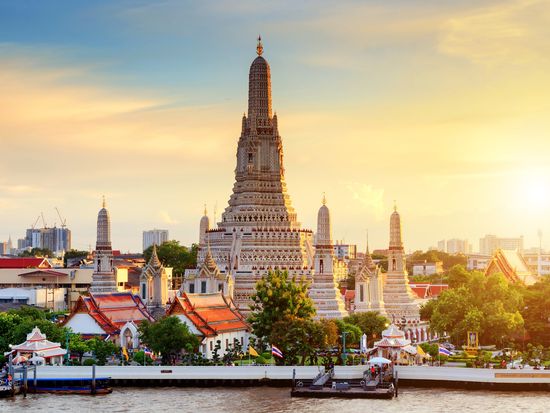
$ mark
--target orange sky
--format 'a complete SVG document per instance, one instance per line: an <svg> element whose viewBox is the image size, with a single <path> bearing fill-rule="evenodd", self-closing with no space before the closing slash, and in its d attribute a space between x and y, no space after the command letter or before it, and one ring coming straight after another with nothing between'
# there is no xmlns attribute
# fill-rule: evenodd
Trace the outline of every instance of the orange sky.
<svg viewBox="0 0 550 413"><path fill-rule="evenodd" d="M231 191L241 116L246 107L247 68L254 57L256 33L263 32L265 56L272 68L273 105L278 114L285 155L286 178L293 203L304 226L313 229L322 194L326 192L336 238L364 246L367 227L373 248L384 248L388 241L388 221L394 198L402 215L406 249L428 248L444 238L468 238L477 250L478 238L489 232L502 236L525 236L527 247L537 245L538 228L550 239L550 52L550 1L519 0L500 2L466 2L461 6L445 2L411 2L388 6L344 2L338 7L312 10L289 4L289 12L273 12L269 6L216 10L207 5L191 11L198 23L240 15L252 23L241 29L224 20L204 36L202 25L180 25L165 19L168 14L187 16L176 3L116 10L101 8L92 15L114 27L94 43L71 38L69 30L43 40L21 36L0 44L0 147L4 158L0 166L0 240L21 237L42 210L50 224L59 221L53 207L59 207L73 232L74 247L82 249L95 242L95 222L101 195L106 194L111 212L114 247L126 250L140 250L142 229L169 228L171 236L187 244L197 241L199 219L205 202L211 213L216 203L219 215L225 207ZM112 44L120 46L118 58Z"/></svg>

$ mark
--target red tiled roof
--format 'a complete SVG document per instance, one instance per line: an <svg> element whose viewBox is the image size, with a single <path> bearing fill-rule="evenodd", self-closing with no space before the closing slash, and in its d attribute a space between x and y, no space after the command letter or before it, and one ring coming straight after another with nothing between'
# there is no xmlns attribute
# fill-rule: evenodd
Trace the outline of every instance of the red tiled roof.
<svg viewBox="0 0 550 413"><path fill-rule="evenodd" d="M448 289L448 284L435 284L423 283L421 284L409 284L412 290L420 299L433 298L438 297L444 290Z"/></svg>
<svg viewBox="0 0 550 413"><path fill-rule="evenodd" d="M152 315L147 311L146 307L138 296L128 292L115 293L91 294L87 297L81 296L71 314L66 320L64 324L76 313L87 312L99 325L107 334L115 334L119 333L120 328L130 321L138 324L144 320L154 321Z"/></svg>
<svg viewBox="0 0 550 413"><path fill-rule="evenodd" d="M45 258L27 257L22 258L0 258L0 268L5 269L33 268L52 268L49 262Z"/></svg>
<svg viewBox="0 0 550 413"><path fill-rule="evenodd" d="M250 330L250 326L245 322L244 317L240 314L231 301L225 298L221 292L210 294L184 294L173 301L167 313L169 315L184 314L204 336L212 337L225 332L244 330Z"/></svg>

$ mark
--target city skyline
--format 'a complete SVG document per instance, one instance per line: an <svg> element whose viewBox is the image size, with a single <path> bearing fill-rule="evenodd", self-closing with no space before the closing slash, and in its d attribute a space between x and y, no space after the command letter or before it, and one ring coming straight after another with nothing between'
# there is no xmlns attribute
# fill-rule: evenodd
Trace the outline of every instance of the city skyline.
<svg viewBox="0 0 550 413"><path fill-rule="evenodd" d="M112 219L113 248L139 252L143 229L163 227L184 244L195 243L205 201L211 217L216 203L218 220L226 206L234 176L235 152L242 112L246 110L247 69L255 54L255 38L260 32L264 40L264 52L273 70L273 106L280 117L288 190L303 228L315 229L316 215L325 191L332 217L335 238L364 246L367 227L372 248L386 248L388 240L387 226L395 198L403 220L405 249L426 249L442 238L468 238L473 245L486 234L525 238L525 247L538 246L537 230L550 234L550 178L546 157L550 153L549 64L541 41L549 31L544 1L478 2L461 3L397 2L392 6L346 3L337 8L327 4L315 11L289 3L285 7L242 2L238 5L126 2L116 4L73 2L34 6L21 15L22 5L0 2L0 78L8 91L0 99L0 143L7 157L0 168L0 240L21 238L41 211L55 218L54 207L60 207L73 234L73 246L79 250L95 244L95 219L104 193Z"/></svg>

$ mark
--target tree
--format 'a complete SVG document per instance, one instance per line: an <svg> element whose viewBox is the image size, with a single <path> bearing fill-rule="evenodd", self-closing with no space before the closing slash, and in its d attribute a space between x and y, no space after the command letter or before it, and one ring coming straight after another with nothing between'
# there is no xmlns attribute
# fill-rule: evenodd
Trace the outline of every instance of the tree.
<svg viewBox="0 0 550 413"><path fill-rule="evenodd" d="M528 287L524 291L524 305L521 310L522 315L525 320L526 335L535 343L550 346L550 277L545 277L540 282Z"/></svg>
<svg viewBox="0 0 550 413"><path fill-rule="evenodd" d="M47 258L51 257L55 257L55 256L51 250L46 248L33 248L29 251L24 251L19 254L20 257L43 257Z"/></svg>
<svg viewBox="0 0 550 413"><path fill-rule="evenodd" d="M141 323L139 327L140 335L140 340L154 352L162 354L162 360L163 364L171 364L175 363L175 358L184 350L190 353L194 352L198 348L199 342L196 336L190 332L186 324L182 323L179 318L173 316L166 317L152 323L146 320Z"/></svg>
<svg viewBox="0 0 550 413"><path fill-rule="evenodd" d="M355 313L349 316L344 318L344 323L352 324L360 328L363 333L372 338L376 336L381 336L382 331L389 325L389 319L383 316L381 316L378 312L370 311L369 312L359 313Z"/></svg>
<svg viewBox="0 0 550 413"><path fill-rule="evenodd" d="M457 264L450 269L447 277L449 288L455 288L466 285L468 284L471 278L471 274L465 269L463 265L459 265Z"/></svg>
<svg viewBox="0 0 550 413"><path fill-rule="evenodd" d="M88 251L78 250L72 249L70 250L65 252L64 257L64 265L66 268L68 260L77 259L80 261L86 259L88 256Z"/></svg>
<svg viewBox="0 0 550 413"><path fill-rule="evenodd" d="M198 246L194 243L190 249L180 245L178 241L173 240L171 241L167 241L157 247L157 253L160 260L164 266L173 268L173 272L175 276L182 276L187 268L196 268L197 262L197 258ZM144 259L148 262L151 257L153 246L151 246L143 251Z"/></svg>
<svg viewBox="0 0 550 413"><path fill-rule="evenodd" d="M108 357L113 355L118 352L118 347L112 342L108 340L104 340L98 337L95 337L91 339L86 341L87 346L93 353L98 365L105 365Z"/></svg>
<svg viewBox="0 0 550 413"><path fill-rule="evenodd" d="M313 302L308 296L308 285L303 277L298 283L295 277L288 279L288 271L271 271L256 283L256 291L251 297L253 303L250 307L252 312L248 320L252 326L254 335L259 338L259 347L263 350L265 344L271 337L274 324L280 321L299 319L310 320L315 313Z"/></svg>
<svg viewBox="0 0 550 413"><path fill-rule="evenodd" d="M82 364L82 360L84 353L90 351L90 347L88 342L82 339L82 337L78 334L71 334L69 340L69 350L71 354L73 353L77 354L79 359L79 363Z"/></svg>

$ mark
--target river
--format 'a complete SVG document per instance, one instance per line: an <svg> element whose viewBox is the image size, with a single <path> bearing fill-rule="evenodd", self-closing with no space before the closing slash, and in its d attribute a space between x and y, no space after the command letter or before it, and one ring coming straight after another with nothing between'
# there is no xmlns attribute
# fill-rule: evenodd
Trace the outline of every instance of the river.
<svg viewBox="0 0 550 413"><path fill-rule="evenodd" d="M35 395L28 395L26 399L21 395L11 399L0 399L0 412L92 412L160 412L164 413L205 412L211 413L232 412L245 413L268 412L356 413L365 412L381 413L390 412L414 413L419 412L481 412L485 413L542 412L550 412L550 392L517 392L475 391L436 389L402 388L398 398L391 400L377 400L317 399L291 398L287 388L256 387L244 388L120 388L114 388L113 394L102 396L74 396L45 394Z"/></svg>

